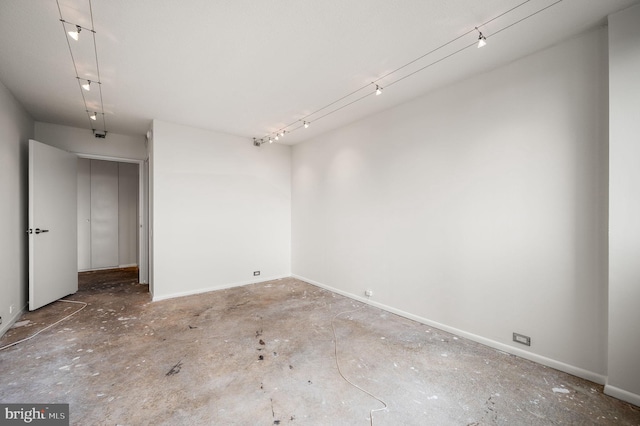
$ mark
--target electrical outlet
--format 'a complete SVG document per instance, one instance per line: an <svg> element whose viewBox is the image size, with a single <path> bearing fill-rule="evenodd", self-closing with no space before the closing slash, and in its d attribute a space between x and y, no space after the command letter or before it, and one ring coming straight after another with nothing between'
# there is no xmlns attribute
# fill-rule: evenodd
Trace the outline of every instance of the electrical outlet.
<svg viewBox="0 0 640 426"><path fill-rule="evenodd" d="M365 290L365 296L368 297L372 297L373 295L373 290L369 289Z"/></svg>
<svg viewBox="0 0 640 426"><path fill-rule="evenodd" d="M258 276L260 275L260 271L254 271L253 274L254 276Z"/></svg>
<svg viewBox="0 0 640 426"><path fill-rule="evenodd" d="M531 338L514 332L513 335L513 341L519 343L523 344L527 346L531 346Z"/></svg>

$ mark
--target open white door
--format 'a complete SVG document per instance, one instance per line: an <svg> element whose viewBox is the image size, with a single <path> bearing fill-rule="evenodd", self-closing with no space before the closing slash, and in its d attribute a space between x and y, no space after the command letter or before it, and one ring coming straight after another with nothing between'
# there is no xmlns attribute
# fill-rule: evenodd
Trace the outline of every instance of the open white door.
<svg viewBox="0 0 640 426"><path fill-rule="evenodd" d="M29 233L29 310L34 310L77 291L78 287L77 262L77 155L31 140L29 144Z"/></svg>

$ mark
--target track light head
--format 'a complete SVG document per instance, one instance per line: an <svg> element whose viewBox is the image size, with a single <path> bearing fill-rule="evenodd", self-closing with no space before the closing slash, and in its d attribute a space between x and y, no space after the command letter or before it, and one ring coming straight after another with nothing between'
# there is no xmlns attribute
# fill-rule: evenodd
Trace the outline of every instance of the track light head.
<svg viewBox="0 0 640 426"><path fill-rule="evenodd" d="M476 31L477 30L479 34L478 41L478 48L484 47L487 44L486 39L486 38L480 30L476 27Z"/></svg>
<svg viewBox="0 0 640 426"><path fill-rule="evenodd" d="M486 44L486 39L481 33L479 37L478 46L478 48L484 47L487 43Z"/></svg>
<svg viewBox="0 0 640 426"><path fill-rule="evenodd" d="M375 92L376 96L382 94L382 87L381 87L378 85L376 85L376 90Z"/></svg>
<svg viewBox="0 0 640 426"><path fill-rule="evenodd" d="M91 80L86 80L88 81L84 84L82 84L82 88L87 91L90 91L91 89Z"/></svg>
<svg viewBox="0 0 640 426"><path fill-rule="evenodd" d="M73 39L76 41L80 40L79 39L79 34L81 31L81 27L78 25L76 25L76 30L68 31L68 35Z"/></svg>
<svg viewBox="0 0 640 426"><path fill-rule="evenodd" d="M91 113L89 117L91 118L89 119L96 121L97 119L97 114L98 113L94 112L92 113Z"/></svg>
<svg viewBox="0 0 640 426"><path fill-rule="evenodd" d="M305 121L303 122L304 128L308 128L310 124L310 123Z"/></svg>
<svg viewBox="0 0 640 426"><path fill-rule="evenodd" d="M272 144L273 142L273 138L271 137L269 137L269 143Z"/></svg>

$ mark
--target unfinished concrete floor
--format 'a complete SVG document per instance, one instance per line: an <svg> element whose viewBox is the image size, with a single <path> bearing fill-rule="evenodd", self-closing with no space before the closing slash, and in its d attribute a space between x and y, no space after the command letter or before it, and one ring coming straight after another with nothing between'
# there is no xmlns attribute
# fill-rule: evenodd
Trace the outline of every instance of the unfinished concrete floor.
<svg viewBox="0 0 640 426"><path fill-rule="evenodd" d="M372 409L374 425L611 425L640 425L640 409L603 394L601 386L374 308L292 278L152 303L146 286L136 283L135 270L80 274L80 291L67 299L88 303L82 311L32 339L0 351L0 402L70 403L71 425L198 425L219 424L256 425L288 424L313 425L369 425ZM0 347L28 336L82 307L77 304L58 302L21 317L22 326L11 329L0 341ZM342 377L336 365L336 353L343 376L367 392L354 387Z"/></svg>

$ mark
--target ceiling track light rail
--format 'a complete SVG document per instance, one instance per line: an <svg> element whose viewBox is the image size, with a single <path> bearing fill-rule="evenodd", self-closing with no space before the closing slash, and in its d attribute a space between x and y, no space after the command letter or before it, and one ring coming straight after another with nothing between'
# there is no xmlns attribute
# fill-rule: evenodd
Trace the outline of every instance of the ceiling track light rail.
<svg viewBox="0 0 640 426"><path fill-rule="evenodd" d="M82 99L89 122L89 126L96 137L101 138L106 138L107 130L101 82L97 47L96 40L96 34L91 0L87 0L89 5L89 16L91 24L91 28L87 28L64 19L59 0L56 0L59 14L59 20L63 29L67 43L76 78L78 80ZM74 56L70 38L78 42L82 30L89 32L93 40L93 51L95 62L95 72L98 79L92 80L81 77L78 72L78 65ZM88 102L85 92L90 92L92 87L92 83L97 83L98 87L98 94L93 96L92 99L98 98L100 107L99 112L93 108L89 109ZM102 130L98 129L93 124L98 121L98 115L102 115ZM74 26L76 30L67 31L67 26Z"/></svg>
<svg viewBox="0 0 640 426"><path fill-rule="evenodd" d="M91 84L93 83L100 84L98 85L103 84L99 81L93 80L81 78L82 77L75 77L77 78L79 82L84 81L84 83L81 83L81 87L86 91L91 91Z"/></svg>
<svg viewBox="0 0 640 426"><path fill-rule="evenodd" d="M80 40L79 39L79 33L83 30L88 31L94 34L97 32L91 28L83 27L83 26L67 21L61 18L59 20L63 23L63 27L65 23L66 24L75 27L75 30L67 31L67 34L71 37L76 41Z"/></svg>
<svg viewBox="0 0 640 426"><path fill-rule="evenodd" d="M427 64L410 73L384 84L387 88L404 80L474 46L480 48L487 45L487 36L480 29L530 2L531 0L526 0L520 3L445 43L429 51L415 59L383 75L370 83L359 88L283 127L275 133L271 133L259 138L253 138L253 144L258 147L267 142L272 143L284 135L284 131L290 133L302 128L308 128L310 123L307 119L314 116L313 121L317 121L335 113L374 94L377 96L382 94L383 87L377 83L426 57L477 31L478 37L473 43L468 44L441 58ZM556 1L531 13L516 21L492 32L492 37L562 2L563 0ZM375 90L357 98L343 105L331 110L320 116L315 115L329 108L369 87L374 84Z"/></svg>
<svg viewBox="0 0 640 426"><path fill-rule="evenodd" d="M104 115L104 113L90 110L86 110L87 114L88 114L90 119L95 121L98 119L98 115Z"/></svg>

